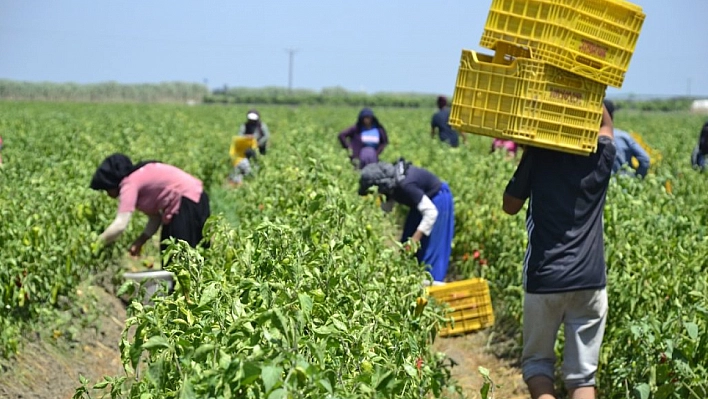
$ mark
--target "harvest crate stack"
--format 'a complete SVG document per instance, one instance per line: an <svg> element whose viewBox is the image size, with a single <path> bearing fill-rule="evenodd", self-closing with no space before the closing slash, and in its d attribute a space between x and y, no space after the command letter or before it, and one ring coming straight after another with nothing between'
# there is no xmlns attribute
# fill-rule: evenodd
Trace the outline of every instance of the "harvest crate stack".
<svg viewBox="0 0 708 399"><path fill-rule="evenodd" d="M495 51L494 55L487 55L468 50L463 50L451 107L450 125L463 132L511 140L523 144L577 154L588 155L596 150L598 132L602 115L602 104L607 86L621 88L645 17L640 7L623 0L493 0L480 44Z"/></svg>
<svg viewBox="0 0 708 399"><path fill-rule="evenodd" d="M438 335L442 337L457 335L477 330L491 326L494 322L494 315L487 281L481 278L475 278L427 288L427 294L436 301L447 304L449 308L449 322L439 330Z"/></svg>

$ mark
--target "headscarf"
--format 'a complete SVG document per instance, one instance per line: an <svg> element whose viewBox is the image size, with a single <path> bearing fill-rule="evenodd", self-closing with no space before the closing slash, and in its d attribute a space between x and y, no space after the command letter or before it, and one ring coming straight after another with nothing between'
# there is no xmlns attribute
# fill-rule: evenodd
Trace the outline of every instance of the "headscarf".
<svg viewBox="0 0 708 399"><path fill-rule="evenodd" d="M245 125L245 134L250 135L255 135L261 128L261 121L259 111L252 109L247 112L247 116L253 114L257 115L257 119L253 120L247 117L247 121Z"/></svg>
<svg viewBox="0 0 708 399"><path fill-rule="evenodd" d="M247 112L247 119L250 121L256 121L260 120L260 115L258 111L254 109L252 109Z"/></svg>
<svg viewBox="0 0 708 399"><path fill-rule="evenodd" d="M377 162L365 166L361 171L359 186L359 195L366 195L370 187L377 186L379 193L390 195L396 187L396 177L395 168L393 164L382 162Z"/></svg>
<svg viewBox="0 0 708 399"><path fill-rule="evenodd" d="M370 117L372 120L372 127L375 128L385 129L381 124L371 109L365 106L360 112L358 116L357 123L357 128L360 133L363 129L363 119L366 117Z"/></svg>
<svg viewBox="0 0 708 399"><path fill-rule="evenodd" d="M443 108L448 104L448 101L446 97L444 96L438 96L437 99L437 104L438 108L442 109Z"/></svg>
<svg viewBox="0 0 708 399"><path fill-rule="evenodd" d="M392 195L399 182L403 180L410 163L401 158L394 164L383 162L379 162L366 165L361 171L359 189L359 195L363 196L367 194L369 188L376 185L379 193L388 197Z"/></svg>
<svg viewBox="0 0 708 399"><path fill-rule="evenodd" d="M114 153L108 157L100 164L91 180L90 188L96 190L101 190L118 189L122 180L143 166L149 163L158 162L156 161L143 161L134 166L129 157L120 153Z"/></svg>

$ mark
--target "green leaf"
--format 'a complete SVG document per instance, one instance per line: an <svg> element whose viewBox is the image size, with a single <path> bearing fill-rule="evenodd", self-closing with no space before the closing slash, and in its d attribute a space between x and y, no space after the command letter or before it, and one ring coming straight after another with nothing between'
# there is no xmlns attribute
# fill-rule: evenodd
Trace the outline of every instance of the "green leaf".
<svg viewBox="0 0 708 399"><path fill-rule="evenodd" d="M636 399L648 399L650 398L651 390L648 384L644 383L635 387L633 391L634 395Z"/></svg>
<svg viewBox="0 0 708 399"><path fill-rule="evenodd" d="M219 290L217 286L218 282L214 282L209 285L204 289L200 298L199 305L197 306L201 307L206 305L212 302L219 294Z"/></svg>
<svg viewBox="0 0 708 399"><path fill-rule="evenodd" d="M490 374L488 369L484 367L480 366L478 368L478 372L486 379L490 378Z"/></svg>
<svg viewBox="0 0 708 399"><path fill-rule="evenodd" d="M364 383L360 383L358 386L360 391L363 393L368 394L376 392L368 385Z"/></svg>
<svg viewBox="0 0 708 399"><path fill-rule="evenodd" d="M300 293L302 294L298 294L299 301L300 303L300 307L305 317L309 317L311 313L313 305L313 301L311 297L309 295Z"/></svg>
<svg viewBox="0 0 708 399"><path fill-rule="evenodd" d="M278 388L269 394L267 398L270 399L282 399L286 397L286 390L282 388Z"/></svg>
<svg viewBox="0 0 708 399"><path fill-rule="evenodd" d="M136 292L135 288L136 284L131 280L126 280L121 286L118 291L116 295L120 297L120 296L127 295L131 295L131 296Z"/></svg>
<svg viewBox="0 0 708 399"><path fill-rule="evenodd" d="M261 371L261 377L263 381L265 388L266 393L270 392L275 385L280 381L283 370L281 367L275 366L264 366Z"/></svg>
<svg viewBox="0 0 708 399"><path fill-rule="evenodd" d="M162 387L164 376L165 378L164 372L165 368L163 359L158 359L158 360L149 364L148 369L147 375L153 384L158 387Z"/></svg>
<svg viewBox="0 0 708 399"><path fill-rule="evenodd" d="M331 383L330 382L330 381L324 378L320 380L319 379L318 383L320 386L324 388L327 392L331 394L333 392Z"/></svg>
<svg viewBox="0 0 708 399"><path fill-rule="evenodd" d="M146 342L142 344L142 348L145 349L160 348L164 348L169 349L170 345L167 339L164 336L158 335L149 338Z"/></svg>
<svg viewBox="0 0 708 399"><path fill-rule="evenodd" d="M203 357L210 352L214 350L215 346L216 345L212 344L206 343L208 344L202 344L195 352L193 358L198 361Z"/></svg>
<svg viewBox="0 0 708 399"><path fill-rule="evenodd" d="M417 372L416 368L408 364L404 364L404 369L409 376L414 378L417 377Z"/></svg>
<svg viewBox="0 0 708 399"><path fill-rule="evenodd" d="M480 390L481 398L482 399L489 399L489 393L491 386L492 385L488 382L484 382Z"/></svg>
<svg viewBox="0 0 708 399"><path fill-rule="evenodd" d="M338 332L339 331L330 325L324 325L326 326L321 326L314 329L312 330L317 334L327 336Z"/></svg>
<svg viewBox="0 0 708 399"><path fill-rule="evenodd" d="M181 389L179 398L182 399L196 399L196 396L191 383L189 379L186 379L183 384Z"/></svg>
<svg viewBox="0 0 708 399"><path fill-rule="evenodd" d="M223 370L227 370L230 366L232 361L232 358L229 354L222 350L220 350L219 353L219 365Z"/></svg>
<svg viewBox="0 0 708 399"><path fill-rule="evenodd" d="M691 322L687 322L689 323L685 323L685 325L687 332L689 336L692 340L696 340L698 337L698 327L695 323Z"/></svg>
<svg viewBox="0 0 708 399"><path fill-rule="evenodd" d="M98 390L103 389L109 385L110 383L110 381L108 381L104 379L104 380L98 383L93 386L93 389Z"/></svg>
<svg viewBox="0 0 708 399"><path fill-rule="evenodd" d="M633 325L630 328L630 330L635 339L640 337L642 333L642 329L639 326Z"/></svg>
<svg viewBox="0 0 708 399"><path fill-rule="evenodd" d="M241 381L242 385L249 385L256 381L260 377L261 373L261 368L255 363L251 362L247 362L242 365L243 377Z"/></svg>
<svg viewBox="0 0 708 399"><path fill-rule="evenodd" d="M343 332L347 332L348 330L347 326L344 323L337 319L333 319L332 321L335 327L339 330Z"/></svg>
<svg viewBox="0 0 708 399"><path fill-rule="evenodd" d="M674 384L665 384L658 387L656 392L654 396L654 399L665 399L671 397L675 390L675 388Z"/></svg>
<svg viewBox="0 0 708 399"><path fill-rule="evenodd" d="M387 390L388 386L392 381L394 376L393 372L389 371L388 371L379 378L379 381L375 388L376 391L383 391Z"/></svg>

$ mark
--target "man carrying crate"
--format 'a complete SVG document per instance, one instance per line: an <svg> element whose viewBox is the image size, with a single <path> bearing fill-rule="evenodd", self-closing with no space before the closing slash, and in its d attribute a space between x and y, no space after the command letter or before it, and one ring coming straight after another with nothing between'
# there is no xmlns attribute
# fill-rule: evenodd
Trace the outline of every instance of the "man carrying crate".
<svg viewBox="0 0 708 399"><path fill-rule="evenodd" d="M612 119L604 106L596 153L587 156L575 155L532 147L527 148L514 175L508 183L503 198L503 210L510 215L517 214L529 198L527 214L528 243L523 270L524 297L522 366L524 379L533 398L554 399L554 367L556 359L554 346L561 323L565 325L565 345L562 372L566 388L574 399L595 398L595 378L608 308L606 289L606 266L604 258L603 227L603 208L616 152L613 136Z"/></svg>

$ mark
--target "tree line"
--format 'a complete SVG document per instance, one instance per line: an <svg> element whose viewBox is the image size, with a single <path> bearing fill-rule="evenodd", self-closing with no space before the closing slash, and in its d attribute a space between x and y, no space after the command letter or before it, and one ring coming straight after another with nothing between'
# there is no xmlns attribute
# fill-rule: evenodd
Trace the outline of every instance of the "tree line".
<svg viewBox="0 0 708 399"><path fill-rule="evenodd" d="M428 107L434 107L437 94L407 93L389 93L383 92L370 94L363 92L349 91L340 87L325 88L319 91L304 89L289 90L281 87L249 88L231 88L226 87L214 90L211 94L205 97L204 102L214 104L261 104L284 105L324 105L347 106L365 106L378 107L383 106L407 108Z"/></svg>
<svg viewBox="0 0 708 399"><path fill-rule="evenodd" d="M115 82L109 82L90 84L39 82L29 82L5 80L0 80L0 99L20 101L56 101L79 102L134 102L145 103L203 101L204 97L208 95L209 91L206 86L202 84L181 82L172 82L133 84L123 84Z"/></svg>
<svg viewBox="0 0 708 399"><path fill-rule="evenodd" d="M14 81L0 79L0 99L16 101L113 102L136 102L140 103L175 102L189 102L209 104L295 105L326 105L416 108L420 107L431 108L435 106L435 97L439 94L379 92L371 94L363 92L350 91L340 87L325 88L319 91L304 89L291 89L280 87L246 88L242 87L230 88L226 86L210 91L203 83L171 82L136 84L123 84L115 82L109 82L90 84ZM629 110L663 112L688 111L695 98L686 96L660 99L638 99L630 97L615 101L616 108Z"/></svg>

